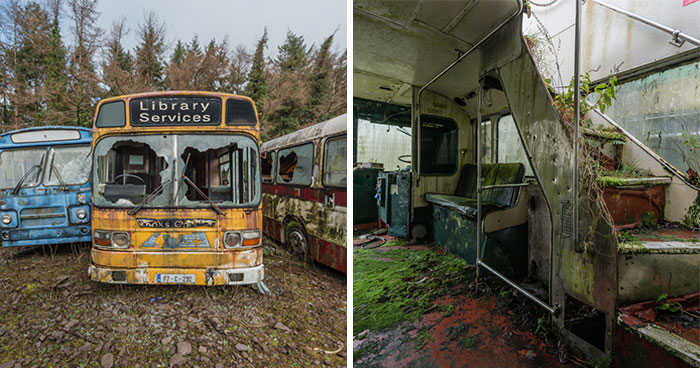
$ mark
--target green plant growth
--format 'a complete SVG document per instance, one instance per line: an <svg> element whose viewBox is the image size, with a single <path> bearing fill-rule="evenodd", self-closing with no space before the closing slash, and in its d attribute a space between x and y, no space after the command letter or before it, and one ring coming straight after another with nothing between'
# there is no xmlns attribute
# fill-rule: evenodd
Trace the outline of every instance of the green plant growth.
<svg viewBox="0 0 700 368"><path fill-rule="evenodd" d="M656 298L656 305L655 310L663 310L668 311L674 313L679 311L683 311L681 304L677 302L669 302L668 297L667 299L667 294L662 294Z"/></svg>
<svg viewBox="0 0 700 368"><path fill-rule="evenodd" d="M700 186L700 138L697 134L693 134L685 130L682 134L683 143L689 153L683 156L685 161L689 167L687 171L688 178L690 183L696 186Z"/></svg>
<svg viewBox="0 0 700 368"><path fill-rule="evenodd" d="M682 220L683 225L689 228L700 228L700 193L699 193L695 200L691 205L688 210L688 211Z"/></svg>
<svg viewBox="0 0 700 368"><path fill-rule="evenodd" d="M591 110L597 107L604 113L606 109L610 106L615 98L615 85L617 82L617 76L609 76L607 82L600 83L594 86L591 86L590 72L580 75L580 112L582 116ZM576 78L572 77L566 92L555 95L555 100L558 104L559 112L562 117L573 121L574 93L574 87ZM588 103L586 99L592 93L598 96L593 104Z"/></svg>
<svg viewBox="0 0 700 368"><path fill-rule="evenodd" d="M546 315L543 315L537 319L537 326L535 330L535 335L540 335L546 337L551 332L550 330L551 326L549 321Z"/></svg>
<svg viewBox="0 0 700 368"><path fill-rule="evenodd" d="M415 347L416 351L420 351L421 350L430 342L431 338L429 331L429 327L425 326L419 329L414 339L415 343Z"/></svg>
<svg viewBox="0 0 700 368"><path fill-rule="evenodd" d="M416 250L395 249L385 252L379 252L372 250L355 250L353 264L355 277L353 282L354 318L353 330L355 334L365 330L377 331L392 327L402 321L413 321L419 318L425 311L434 307L434 300L448 294L453 287L471 281L473 277L473 268L469 267L465 261L448 254L442 254L429 250Z"/></svg>

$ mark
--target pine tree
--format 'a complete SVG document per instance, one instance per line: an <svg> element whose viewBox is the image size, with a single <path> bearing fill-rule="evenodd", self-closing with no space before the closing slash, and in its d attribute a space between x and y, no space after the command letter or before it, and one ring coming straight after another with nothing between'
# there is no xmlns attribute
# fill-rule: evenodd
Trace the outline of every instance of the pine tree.
<svg viewBox="0 0 700 368"><path fill-rule="evenodd" d="M256 50L254 54L252 65L248 77L248 82L245 89L245 94L255 101L259 116L260 121L263 121L266 112L265 107L266 100L269 92L267 81L267 74L264 56L264 49L267 47L268 37L267 27L257 44Z"/></svg>
<svg viewBox="0 0 700 368"><path fill-rule="evenodd" d="M140 91L134 75L133 57L128 51L123 48L121 40L128 32L125 27L126 18L122 18L112 23L110 35L107 40L105 59L102 64L102 83L108 87L106 93L107 97L117 96Z"/></svg>
<svg viewBox="0 0 700 368"><path fill-rule="evenodd" d="M135 70L141 85L148 90L163 90L164 86L164 64L163 60L165 49L165 24L159 23L155 13L151 12L146 16L144 24L139 27L139 33L140 43L136 49L136 55Z"/></svg>
<svg viewBox="0 0 700 368"><path fill-rule="evenodd" d="M326 120L331 117L327 115L326 110L331 98L331 74L333 67L333 56L330 50L334 37L334 33L324 40L319 49L314 56L314 61L310 77L310 95L305 108L305 120L313 122Z"/></svg>

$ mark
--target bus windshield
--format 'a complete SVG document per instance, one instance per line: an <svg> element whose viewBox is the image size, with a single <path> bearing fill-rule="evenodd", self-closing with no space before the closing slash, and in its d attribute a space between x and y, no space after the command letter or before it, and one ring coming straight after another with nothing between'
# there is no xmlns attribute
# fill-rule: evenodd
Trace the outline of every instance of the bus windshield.
<svg viewBox="0 0 700 368"><path fill-rule="evenodd" d="M38 147L34 148L13 149L0 152L0 188L5 189L14 188L20 181L24 177L23 187L32 187L38 185L41 179L43 168L43 164L47 151L47 147Z"/></svg>
<svg viewBox="0 0 700 368"><path fill-rule="evenodd" d="M54 153L51 159L51 167L46 169L45 185L50 186L63 185L72 185L85 184L88 180L91 162L89 159L90 149L90 145L81 145L79 146L60 146L54 147Z"/></svg>
<svg viewBox="0 0 700 368"><path fill-rule="evenodd" d="M210 207L214 201L218 207L255 207L260 201L260 181L258 173L258 146L251 137L239 134L152 134L154 135L110 136L97 141L94 149L93 200L95 205L105 207L136 208Z"/></svg>

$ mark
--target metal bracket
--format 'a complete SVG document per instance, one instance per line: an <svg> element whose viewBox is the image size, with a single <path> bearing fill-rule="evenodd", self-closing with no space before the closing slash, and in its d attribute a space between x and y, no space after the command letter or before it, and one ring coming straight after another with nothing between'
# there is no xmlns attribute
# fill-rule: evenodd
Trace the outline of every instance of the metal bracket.
<svg viewBox="0 0 700 368"><path fill-rule="evenodd" d="M680 47L685 43L685 40L679 37L679 34L682 32L679 30L675 30L670 34L672 35L672 39L668 42L671 44L675 46Z"/></svg>

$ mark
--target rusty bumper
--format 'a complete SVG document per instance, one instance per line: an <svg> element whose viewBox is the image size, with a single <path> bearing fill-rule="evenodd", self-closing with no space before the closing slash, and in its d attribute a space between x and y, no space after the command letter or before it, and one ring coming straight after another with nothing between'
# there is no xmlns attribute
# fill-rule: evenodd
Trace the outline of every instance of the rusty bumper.
<svg viewBox="0 0 700 368"><path fill-rule="evenodd" d="M104 283L123 284L178 284L211 286L222 285L235 285L256 284L264 279L264 268L262 264L253 267L237 268L151 268L109 268L97 266L93 264L87 269L91 280ZM168 281L166 276L177 275L178 281Z"/></svg>

